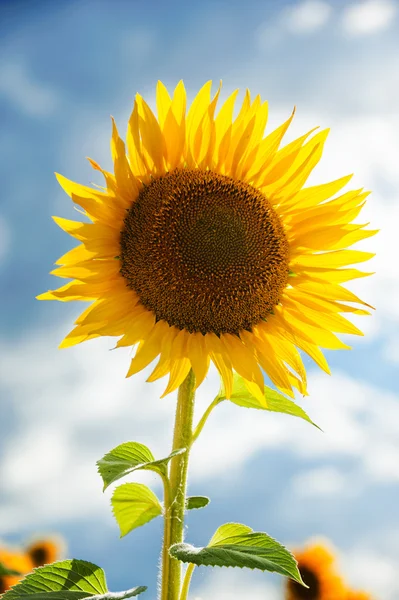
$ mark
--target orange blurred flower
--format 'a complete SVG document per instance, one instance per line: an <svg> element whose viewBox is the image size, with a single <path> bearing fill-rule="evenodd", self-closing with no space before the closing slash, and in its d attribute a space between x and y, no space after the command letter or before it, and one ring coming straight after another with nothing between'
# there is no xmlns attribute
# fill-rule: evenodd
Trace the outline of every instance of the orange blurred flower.
<svg viewBox="0 0 399 600"><path fill-rule="evenodd" d="M286 600L347 600L347 591L343 580L337 572L335 556L334 552L324 543L311 543L302 550L294 551L294 555L298 562L298 566L304 581L309 587L309 590L303 587L292 580L288 580L286 588Z"/></svg>
<svg viewBox="0 0 399 600"><path fill-rule="evenodd" d="M60 559L63 553L64 547L64 541L60 538L49 538L47 539L38 539L34 542L24 549L16 548L4 545L0 545L0 563L7 569L18 572L20 575L0 575L0 594L2 594L11 587L16 584L23 576L32 571L35 567L54 562Z"/></svg>

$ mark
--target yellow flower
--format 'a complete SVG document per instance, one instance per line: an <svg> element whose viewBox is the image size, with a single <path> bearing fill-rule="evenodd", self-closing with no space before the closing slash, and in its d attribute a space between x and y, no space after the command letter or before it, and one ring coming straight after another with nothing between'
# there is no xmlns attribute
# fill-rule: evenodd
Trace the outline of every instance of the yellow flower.
<svg viewBox="0 0 399 600"><path fill-rule="evenodd" d="M4 546L0 546L0 563L9 570L18 572L21 575L0 575L0 594L2 594L12 586L18 583L22 577L32 571L35 567L54 562L60 559L63 550L64 542L60 537L54 538L48 539L41 539L34 542L25 549L12 548Z"/></svg>
<svg viewBox="0 0 399 600"><path fill-rule="evenodd" d="M0 563L9 570L24 574L28 573L33 569L33 565L29 556L22 552L9 549L10 548L0 547ZM0 595L2 594L21 579L21 577L16 575L0 575Z"/></svg>
<svg viewBox="0 0 399 600"><path fill-rule="evenodd" d="M236 90L215 114L220 88L212 99L210 81L199 91L186 115L186 92L181 81L171 97L160 81L156 93L157 118L142 97L137 94L127 133L127 154L114 122L111 145L115 174L107 172L91 159L91 165L105 176L106 188L93 190L57 175L61 185L90 221L78 222L55 217L56 224L81 243L59 259L53 275L73 280L60 288L40 295L40 299L92 301L60 346L66 347L100 336L122 336L116 347L138 345L128 373L129 377L160 357L148 381L170 374L165 394L177 389L192 367L198 387L206 375L211 360L219 371L228 397L232 390L233 370L241 374L256 395L263 389L263 371L281 391L293 397L293 386L306 395L306 372L298 349L308 354L326 373L330 371L320 348L335 349L349 348L335 334L362 334L343 314L370 314L357 306L366 304L340 284L368 274L346 266L368 260L373 254L347 248L356 242L374 234L362 224L353 224L369 193L357 188L330 199L346 185L351 175L322 185L302 188L321 156L328 130L308 133L281 148L282 139L294 116L264 137L268 108L258 95L252 102L248 90L237 116L233 118Z"/></svg>
<svg viewBox="0 0 399 600"><path fill-rule="evenodd" d="M335 557L332 551L323 543L317 543L307 546L304 550L293 553L298 562L298 566L304 581L309 587L308 589L289 579L286 584L286 592L285 596L286 600L348 600L347 591L343 579L337 574L335 563Z"/></svg>
<svg viewBox="0 0 399 600"><path fill-rule="evenodd" d="M62 538L53 538L49 539L41 539L34 542L28 547L27 552L31 558L34 566L40 566L52 563L60 559L64 546Z"/></svg>

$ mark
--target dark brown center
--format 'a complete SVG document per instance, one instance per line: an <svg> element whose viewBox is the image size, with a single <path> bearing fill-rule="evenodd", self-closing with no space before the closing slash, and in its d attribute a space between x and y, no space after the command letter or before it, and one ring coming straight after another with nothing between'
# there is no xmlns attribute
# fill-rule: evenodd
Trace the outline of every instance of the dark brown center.
<svg viewBox="0 0 399 600"><path fill-rule="evenodd" d="M169 324L191 332L237 334L241 329L249 330L267 316L278 302L288 278L288 244L281 221L264 195L258 190L243 182L209 171L183 169L176 170L154 180L143 188L126 216L121 237L121 272L129 287L137 292L143 305Z"/></svg>
<svg viewBox="0 0 399 600"><path fill-rule="evenodd" d="M319 600L321 592L319 580L313 571L306 567L299 565L300 572L303 580L310 588L305 588L305 587L292 580L288 580L288 587L290 591L290 595L289 597L293 600Z"/></svg>

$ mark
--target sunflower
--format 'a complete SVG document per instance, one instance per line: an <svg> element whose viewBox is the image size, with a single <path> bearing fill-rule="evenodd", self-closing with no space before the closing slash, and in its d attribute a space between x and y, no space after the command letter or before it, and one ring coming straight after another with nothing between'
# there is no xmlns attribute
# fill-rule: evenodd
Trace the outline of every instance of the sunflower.
<svg viewBox="0 0 399 600"><path fill-rule="evenodd" d="M59 560L62 554L65 545L63 541L60 537L39 539L32 543L26 548L21 549L2 546L0 548L0 564L12 571L19 573L19 575L0 575L0 594L2 594L21 580L23 576L30 572L36 567L42 566Z"/></svg>
<svg viewBox="0 0 399 600"><path fill-rule="evenodd" d="M286 585L286 600L348 600L347 591L343 579L339 576L336 570L334 553L323 543L316 543L308 546L301 551L294 552L302 578L309 588L306 588L292 580L288 579Z"/></svg>
<svg viewBox="0 0 399 600"><path fill-rule="evenodd" d="M29 556L23 553L4 547L0 547L0 563L5 567L11 571L14 571L18 573L28 573L33 569L33 565ZM0 575L0 594L2 594L21 579L21 577L17 575Z"/></svg>
<svg viewBox="0 0 399 600"><path fill-rule="evenodd" d="M210 81L201 88L186 114L186 91L181 81L171 96L160 81L156 93L157 118L142 97L137 94L127 130L127 153L114 121L111 144L115 173L107 172L91 159L90 164L105 177L105 188L91 189L57 175L60 184L89 221L80 222L54 217L56 224L81 243L59 259L53 275L72 280L59 288L40 295L38 299L93 302L79 317L60 347L67 347L100 336L119 336L118 346L137 347L127 375L138 372L159 357L148 381L170 375L164 395L178 388L192 367L199 387L213 361L223 381L227 397L231 394L234 370L241 375L255 394L262 398L265 372L278 389L292 397L294 388L306 395L306 373L299 350L307 354L326 372L330 370L321 349L349 349L335 334L362 334L343 314L370 314L361 306L366 304L340 284L367 274L349 266L372 258L372 253L346 249L355 243L376 233L354 222L369 193L357 188L334 197L350 180L350 175L319 186L302 187L321 157L328 131L311 131L280 148L295 112L278 128L264 136L269 108L258 96L252 101L248 90L235 118L233 114L237 91L233 92L216 113L220 87L212 98Z"/></svg>
<svg viewBox="0 0 399 600"><path fill-rule="evenodd" d="M52 563L59 559L63 552L64 542L59 538L37 540L30 545L27 551L35 567L36 566L40 566Z"/></svg>

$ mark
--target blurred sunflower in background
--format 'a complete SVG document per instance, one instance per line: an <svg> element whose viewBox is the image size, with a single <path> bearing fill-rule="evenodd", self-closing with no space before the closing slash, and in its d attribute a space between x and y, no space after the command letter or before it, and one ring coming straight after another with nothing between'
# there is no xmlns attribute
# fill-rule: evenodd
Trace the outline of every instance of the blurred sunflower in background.
<svg viewBox="0 0 399 600"><path fill-rule="evenodd" d="M311 542L302 549L294 552L302 578L309 588L305 588L289 578L286 582L284 599L287 600L375 600L372 596L363 591L351 590L347 585L342 576L340 575L337 563L337 553L324 539L323 541Z"/></svg>
<svg viewBox="0 0 399 600"><path fill-rule="evenodd" d="M0 542L0 594L2 594L12 586L18 583L25 575L29 573L36 567L51 563L61 559L65 548L65 542L59 537L38 539L31 543L25 548L15 548ZM11 575L2 574L2 567L16 573Z"/></svg>
<svg viewBox="0 0 399 600"><path fill-rule="evenodd" d="M301 550L294 551L294 555L298 563L298 567L304 581L307 585L308 589L298 584L292 580L287 580L285 600L347 600L347 590L343 580L337 570L335 562L335 555L332 549L325 543L318 543L312 543Z"/></svg>
<svg viewBox="0 0 399 600"><path fill-rule="evenodd" d="M355 222L368 194L359 188L332 198L349 182L351 175L318 186L302 187L321 157L328 131L310 132L280 148L294 113L278 128L264 136L269 107L258 96L252 101L248 90L235 118L233 114L237 91L231 94L216 114L220 88L212 98L210 81L201 88L186 114L186 91L181 81L171 95L159 81L156 94L157 118L141 96L137 94L127 130L127 152L114 122L111 145L115 174L107 172L92 160L90 164L104 175L106 188L90 189L58 175L58 181L90 222L80 222L54 217L55 223L81 243L59 259L53 275L72 280L60 288L40 295L38 299L92 301L60 346L67 347L100 336L121 336L116 347L138 345L127 375L133 375L160 357L148 381L169 375L165 395L179 387L192 367L198 385L204 380L211 360L219 371L228 398L233 386L233 370L242 376L253 393L263 402L264 371L279 390L292 397L294 388L306 395L306 372L298 349L308 354L326 373L330 371L320 348L333 349L349 348L335 334L362 334L344 315L369 314L358 297L341 285L348 281L368 274L347 266L371 259L372 253L346 249L355 243L376 233Z"/></svg>

